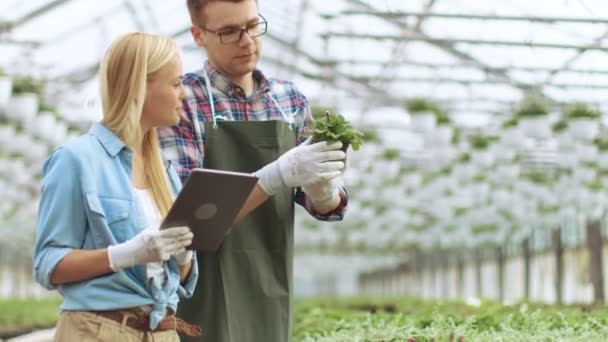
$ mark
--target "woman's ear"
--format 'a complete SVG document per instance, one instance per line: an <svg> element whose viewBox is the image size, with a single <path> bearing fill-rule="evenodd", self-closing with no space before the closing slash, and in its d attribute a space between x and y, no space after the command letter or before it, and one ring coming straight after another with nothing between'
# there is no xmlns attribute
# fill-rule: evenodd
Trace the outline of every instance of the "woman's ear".
<svg viewBox="0 0 608 342"><path fill-rule="evenodd" d="M202 29L195 25L192 25L190 29L193 38L196 44L201 47L203 48L207 47L205 42L202 33Z"/></svg>

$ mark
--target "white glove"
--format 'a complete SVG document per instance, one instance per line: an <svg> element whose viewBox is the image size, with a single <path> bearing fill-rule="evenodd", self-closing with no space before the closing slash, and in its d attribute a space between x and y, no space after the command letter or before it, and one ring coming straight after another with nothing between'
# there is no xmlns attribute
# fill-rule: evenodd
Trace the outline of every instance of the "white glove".
<svg viewBox="0 0 608 342"><path fill-rule="evenodd" d="M341 177L337 177L332 179L326 180L322 180L318 182L302 186L302 190L312 202L316 207L322 207L326 206L339 196L340 188L343 183Z"/></svg>
<svg viewBox="0 0 608 342"><path fill-rule="evenodd" d="M177 264L181 266L188 264L191 260L193 256L193 251L191 250L185 250L184 252L176 254L175 257Z"/></svg>
<svg viewBox="0 0 608 342"><path fill-rule="evenodd" d="M310 138L303 143L291 149L283 154L275 161L265 166L254 174L259 178L258 183L267 194L273 196L281 187L296 187L331 179L341 175L341 171L344 167L344 163L345 153L340 150L342 143L338 141L333 143L321 142L310 144Z"/></svg>
<svg viewBox="0 0 608 342"><path fill-rule="evenodd" d="M191 244L193 235L188 227L177 227L161 230L145 229L133 238L121 244L113 245L108 247L108 255L111 269L116 272L122 269L141 264L166 261L173 255L178 255L185 251L185 247Z"/></svg>

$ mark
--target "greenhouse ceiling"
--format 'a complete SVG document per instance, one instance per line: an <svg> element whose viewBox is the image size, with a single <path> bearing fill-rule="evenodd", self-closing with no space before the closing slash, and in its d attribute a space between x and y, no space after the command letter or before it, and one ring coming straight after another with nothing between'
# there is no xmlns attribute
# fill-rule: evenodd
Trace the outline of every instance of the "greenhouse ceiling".
<svg viewBox="0 0 608 342"><path fill-rule="evenodd" d="M344 90L342 99L351 97L375 104L398 104L411 97L428 96L442 103L452 112L503 113L527 91L538 89L558 103L582 99L605 107L608 93L608 64L606 40L608 33L608 3L600 0L486 1L425 0L403 1L369 1L347 0L332 1L302 0L261 1L260 10L270 22L269 32L265 39L263 66L279 75L301 80L310 98L324 100L319 84ZM100 57L112 38L125 31L150 31L172 36L183 45L186 71L197 68L203 56L190 37L187 11L184 1L111 0L105 1L57 0L18 1L4 0L0 6L0 65L15 71L32 73L64 84L55 91L66 96L94 77Z"/></svg>
<svg viewBox="0 0 608 342"><path fill-rule="evenodd" d="M608 5L605 0L474 1L460 0L361 1L357 0L261 0L260 11L269 21L260 67L268 74L294 81L315 106L335 108L361 129L375 128L380 138L350 156L346 182L351 194L351 208L344 223L318 224L299 213L296 241L301 251L335 249L384 253L414 245L427 247L457 244L470 246L480 242L518 241L538 226L554 226L560 222L578 222L581 208L586 208L582 215L591 215L608 204L597 195L597 189L608 184L608 158L592 142L606 127L586 135L573 128L570 136L549 133L549 126L559 121L564 106L574 101L584 101L604 114L608 108ZM182 46L185 71L199 69L206 56L192 41L185 1L135 0L88 1L84 0L4 0L0 2L0 67L12 74L29 74L46 81L46 99L58 107L67 123L87 123L99 117L96 73L100 58L112 39L126 31L148 31L173 37ZM11 203L0 204L0 214L11 212L11 221L33 228L38 171L47 149L61 142L61 138L46 136L44 130L34 127L32 135L47 142L35 145L11 128L0 127L10 138L1 141L5 150L0 161L0 182L20 208L17 216ZM502 129L522 99L531 94L543 94L549 102L550 119L542 129L523 127L521 131ZM404 105L415 98L425 98L441 106L460 131L412 129L417 124ZM472 138L485 134L487 141L464 140L453 142L456 135ZM557 200L555 196L575 187L579 190ZM15 182L7 175L22 171L26 173ZM551 178L549 183L533 172L540 170ZM5 157L25 153L24 160ZM22 152L18 146L36 146ZM25 194L14 184L27 187ZM19 235L28 244L32 239Z"/></svg>

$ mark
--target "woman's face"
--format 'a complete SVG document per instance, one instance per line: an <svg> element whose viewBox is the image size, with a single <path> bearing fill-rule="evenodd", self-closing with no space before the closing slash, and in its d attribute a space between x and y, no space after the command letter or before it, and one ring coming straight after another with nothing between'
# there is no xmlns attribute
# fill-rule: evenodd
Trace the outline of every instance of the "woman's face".
<svg viewBox="0 0 608 342"><path fill-rule="evenodd" d="M182 83L182 62L177 54L172 60L156 72L148 79L146 96L141 119L142 128L146 130L157 127L170 126L176 125L180 119L180 113L182 109L182 100L186 97L186 93Z"/></svg>

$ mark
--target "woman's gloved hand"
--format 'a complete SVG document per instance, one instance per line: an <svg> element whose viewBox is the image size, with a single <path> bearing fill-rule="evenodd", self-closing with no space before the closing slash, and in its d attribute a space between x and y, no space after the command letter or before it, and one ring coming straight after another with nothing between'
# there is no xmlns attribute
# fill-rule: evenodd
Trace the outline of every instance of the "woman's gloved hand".
<svg viewBox="0 0 608 342"><path fill-rule="evenodd" d="M184 248L192 243L193 234L188 227L176 227L162 230L146 229L128 241L108 247L108 255L111 269L116 272L124 268L131 267L135 265L144 264L152 262L160 262L167 261L170 257L179 255L185 257L183 253L187 252Z"/></svg>

